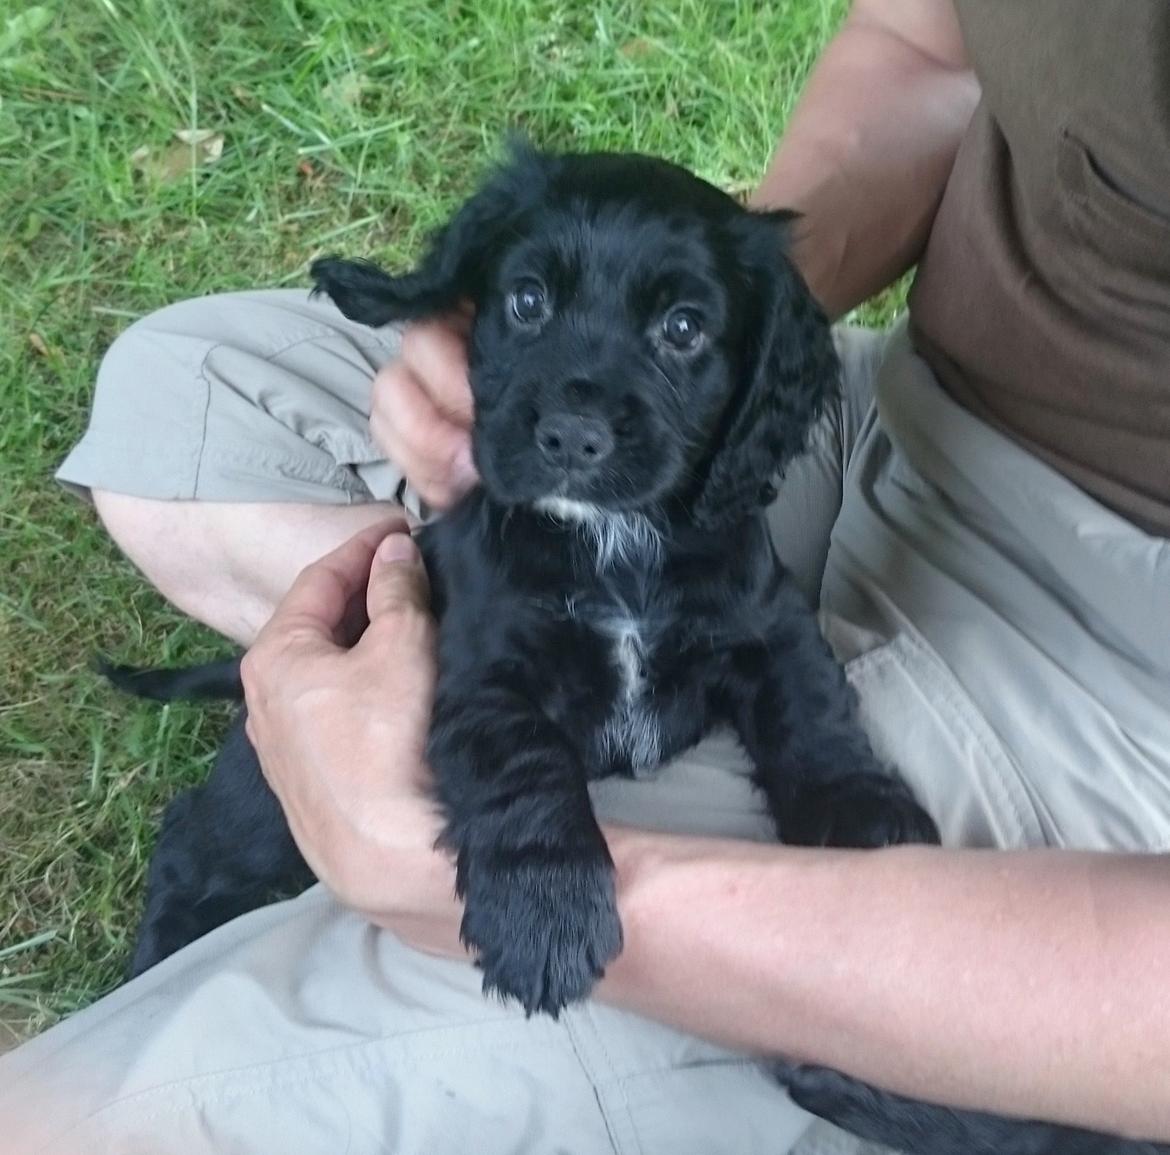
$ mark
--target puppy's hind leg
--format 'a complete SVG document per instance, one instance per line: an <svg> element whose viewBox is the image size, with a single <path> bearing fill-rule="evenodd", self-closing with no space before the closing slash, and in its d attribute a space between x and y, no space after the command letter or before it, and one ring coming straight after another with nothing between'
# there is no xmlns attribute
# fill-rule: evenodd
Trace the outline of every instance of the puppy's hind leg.
<svg viewBox="0 0 1170 1155"><path fill-rule="evenodd" d="M918 1102L867 1085L843 1074L819 1066L781 1067L779 1073L794 1103L862 1138L910 1155L1169 1155L1170 1146L1117 1137L1046 1122L1005 1117Z"/></svg>
<svg viewBox="0 0 1170 1155"><path fill-rule="evenodd" d="M278 803L264 779L255 754L244 732L244 713L238 715L206 784L178 795L168 807L148 873L146 903L126 977L135 977L176 951L219 926L279 896L295 894L312 883L313 876L296 847Z"/></svg>

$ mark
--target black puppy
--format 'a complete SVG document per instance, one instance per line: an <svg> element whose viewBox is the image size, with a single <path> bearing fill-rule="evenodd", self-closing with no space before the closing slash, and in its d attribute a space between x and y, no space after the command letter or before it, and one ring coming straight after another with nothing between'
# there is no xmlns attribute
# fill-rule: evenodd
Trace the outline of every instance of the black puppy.
<svg viewBox="0 0 1170 1155"><path fill-rule="evenodd" d="M761 509L838 385L838 367L827 323L785 254L786 214L755 214L678 167L640 156L547 156L520 148L439 233L416 271L394 278L368 264L324 259L313 266L315 280L347 317L376 326L475 304L468 361L475 403L474 454L484 485L420 535L440 624L440 674L428 751L465 909L462 933L483 971L485 988L552 1015L587 992L622 945L610 859L586 791L591 777L648 773L720 724L735 728L784 842L869 848L937 838L933 822L875 757L854 716L854 699L808 608L773 552ZM180 797L168 812L152 871L134 972L270 895L310 881L245 737L240 721L207 785ZM121 676L130 688L160 696L239 689L233 666L199 672ZM797 1099L830 1085L804 1068L791 1076Z"/></svg>
<svg viewBox="0 0 1170 1155"><path fill-rule="evenodd" d="M475 403L474 455L484 485L419 535L440 620L440 674L428 750L466 912L462 933L483 968L485 988L552 1015L587 992L621 945L609 855L589 802L589 778L649 772L721 723L735 727L783 841L864 847L937 839L934 826L904 785L880 766L854 716L853 697L806 604L773 553L761 509L838 385L838 365L827 323L785 255L786 214L752 214L712 186L665 162L630 155L548 156L520 147L438 234L417 270L395 278L366 263L321 259L312 274L347 317L375 326L475 303L468 362ZM134 970L139 971L268 888L296 883L297 857L277 812L261 827L254 811L266 792L253 755L238 728L208 785L177 800L160 838ZM216 688L214 671L143 675L132 689L188 695Z"/></svg>

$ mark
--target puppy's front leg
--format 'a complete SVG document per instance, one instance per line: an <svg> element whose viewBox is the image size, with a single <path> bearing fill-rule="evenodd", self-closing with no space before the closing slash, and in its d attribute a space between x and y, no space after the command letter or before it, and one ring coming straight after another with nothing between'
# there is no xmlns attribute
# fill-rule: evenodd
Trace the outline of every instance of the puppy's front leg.
<svg viewBox="0 0 1170 1155"><path fill-rule="evenodd" d="M440 681L428 751L448 821L443 839L457 854L457 892L466 901L461 934L484 972L484 990L520 1000L528 1013L543 1011L555 1017L566 1004L586 996L622 945L610 856L590 803L583 766L562 733L520 689L499 680L460 686Z"/></svg>
<svg viewBox="0 0 1170 1155"><path fill-rule="evenodd" d="M765 640L742 647L733 657L732 698L736 727L757 771L757 779L767 798L782 841L794 844L868 848L903 843L938 843L938 829L903 781L889 773L878 760L856 716L855 694L810 613L789 613Z"/></svg>

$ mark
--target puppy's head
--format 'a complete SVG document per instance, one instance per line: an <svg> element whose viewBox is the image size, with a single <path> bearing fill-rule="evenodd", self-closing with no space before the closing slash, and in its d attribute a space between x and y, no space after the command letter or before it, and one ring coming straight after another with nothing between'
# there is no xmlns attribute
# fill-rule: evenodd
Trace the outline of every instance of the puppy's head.
<svg viewBox="0 0 1170 1155"><path fill-rule="evenodd" d="M476 306L469 356L475 406L474 453L484 484L496 501L554 510L635 511L668 505L683 509L701 529L732 525L763 503L837 383L837 365L826 321L785 254L787 213L753 214L713 187L667 162L631 154L549 155L519 147L439 233L416 270L395 278L366 263L327 259L314 263L313 278L348 317L372 325L438 314L468 299Z"/></svg>

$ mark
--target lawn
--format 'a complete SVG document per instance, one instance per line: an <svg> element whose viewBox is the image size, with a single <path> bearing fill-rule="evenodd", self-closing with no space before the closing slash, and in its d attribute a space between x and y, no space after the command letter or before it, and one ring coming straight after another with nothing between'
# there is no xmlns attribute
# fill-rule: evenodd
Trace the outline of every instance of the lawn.
<svg viewBox="0 0 1170 1155"><path fill-rule="evenodd" d="M603 0L592 5L546 0L65 0L39 5L0 0L0 542L0 1027L28 1034L115 985L127 952L155 822L169 795L205 772L225 717L222 711L176 705L163 709L118 698L88 668L96 650L137 662L186 661L220 652L218 639L168 610L104 538L88 507L57 488L51 473L85 425L95 368L110 340L130 321L177 298L251 286L304 285L307 260L326 249L402 263L472 184L511 126L555 147L634 149L663 155L732 190L749 189L761 173L812 60L843 15L846 0Z"/></svg>

